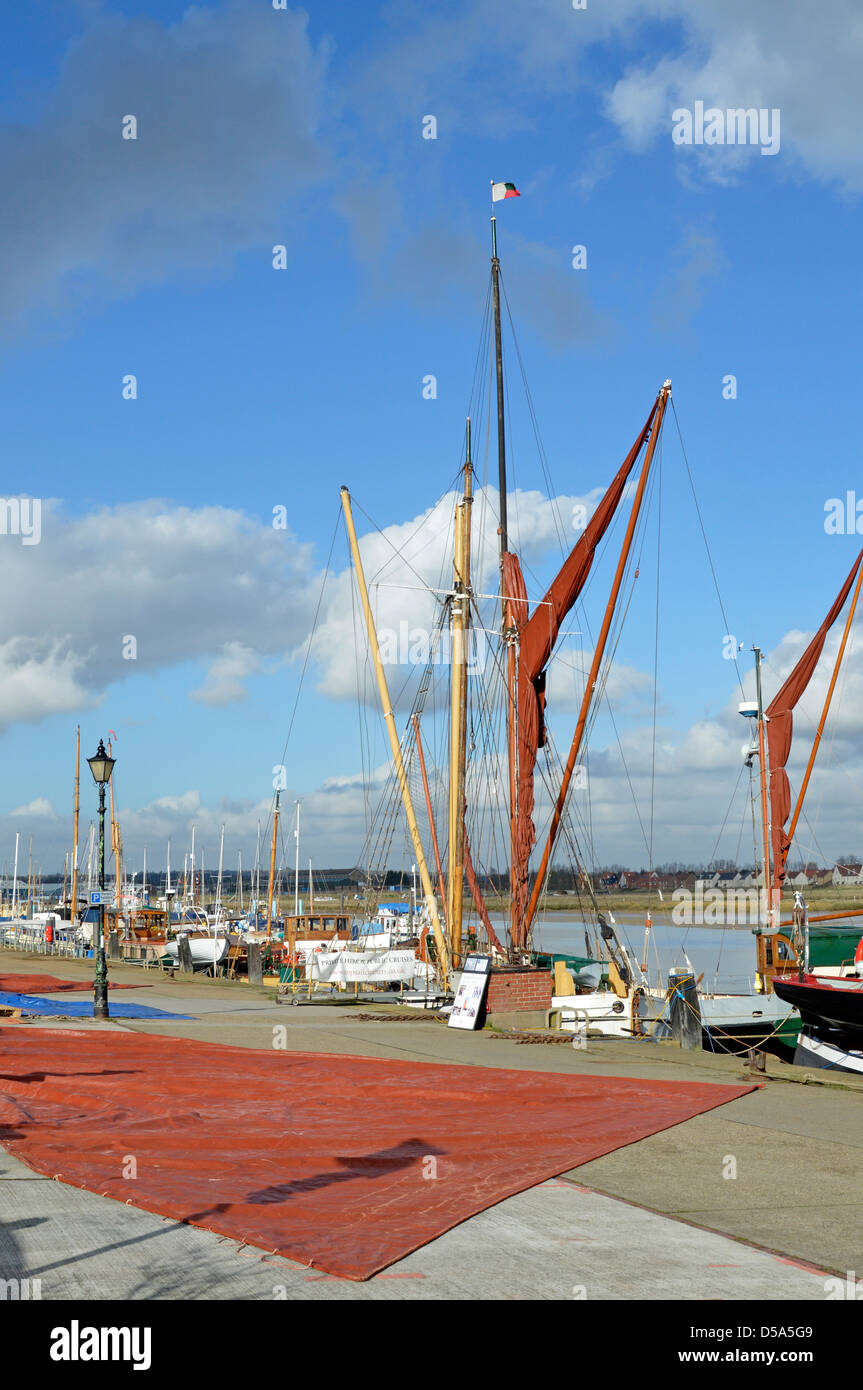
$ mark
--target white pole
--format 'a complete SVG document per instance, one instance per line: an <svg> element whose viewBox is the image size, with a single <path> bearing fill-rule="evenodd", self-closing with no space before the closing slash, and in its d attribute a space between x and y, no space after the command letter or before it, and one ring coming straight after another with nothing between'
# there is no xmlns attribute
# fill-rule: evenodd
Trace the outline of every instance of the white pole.
<svg viewBox="0 0 863 1390"><path fill-rule="evenodd" d="M18 898L17 887L17 878L19 847L19 832L16 831L14 860L13 879L12 915L13 920L17 920L17 902Z"/></svg>
<svg viewBox="0 0 863 1390"><path fill-rule="evenodd" d="M167 842L166 863L166 896L170 893L171 887L171 877L170 854L171 843L169 838Z"/></svg>
<svg viewBox="0 0 863 1390"><path fill-rule="evenodd" d="M195 857L194 853L195 845L195 827L193 824L192 829L191 862L190 866L191 874L191 905L194 906L195 870Z"/></svg>
<svg viewBox="0 0 863 1390"><path fill-rule="evenodd" d="M259 910L260 898L260 857L261 835L261 822L258 818L257 827L257 840L255 864L255 912L256 918Z"/></svg>
<svg viewBox="0 0 863 1390"><path fill-rule="evenodd" d="M94 841L95 827L91 821L89 829L88 850L88 898L93 889L94 855Z"/></svg>
<svg viewBox="0 0 863 1390"><path fill-rule="evenodd" d="M144 846L143 855L143 870L142 893L142 906L146 897L147 887L147 850Z"/></svg>
<svg viewBox="0 0 863 1390"><path fill-rule="evenodd" d="M297 809L297 816L295 832L296 845L295 866L295 917L299 916L298 872L299 868L299 839L300 817L300 802L298 799L296 803Z"/></svg>
<svg viewBox="0 0 863 1390"><path fill-rule="evenodd" d="M241 914L243 910L243 881L242 858L241 849L238 853L238 884L239 888L238 909Z"/></svg>
<svg viewBox="0 0 863 1390"><path fill-rule="evenodd" d="M223 861L224 843L225 825L222 823L221 830L216 897L216 918L218 923L221 913L222 876L223 872Z"/></svg>

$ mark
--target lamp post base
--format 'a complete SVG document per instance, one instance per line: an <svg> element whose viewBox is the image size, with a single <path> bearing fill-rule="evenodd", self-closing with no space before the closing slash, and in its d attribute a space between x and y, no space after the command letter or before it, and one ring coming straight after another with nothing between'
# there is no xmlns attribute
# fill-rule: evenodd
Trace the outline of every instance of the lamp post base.
<svg viewBox="0 0 863 1390"><path fill-rule="evenodd" d="M107 1019L109 1015L108 1004L108 987L106 957L104 949L100 949L98 955L94 994L94 1017Z"/></svg>

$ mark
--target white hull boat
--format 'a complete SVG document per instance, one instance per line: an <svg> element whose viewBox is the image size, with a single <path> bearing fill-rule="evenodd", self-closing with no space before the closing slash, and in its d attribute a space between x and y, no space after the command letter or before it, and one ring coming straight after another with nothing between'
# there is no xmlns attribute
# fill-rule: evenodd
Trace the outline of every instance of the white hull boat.
<svg viewBox="0 0 863 1390"><path fill-rule="evenodd" d="M221 962L226 956L229 944L227 937L206 937L188 936L192 963L194 967L210 967ZM179 960L179 948L177 940L166 943L165 952L175 960Z"/></svg>

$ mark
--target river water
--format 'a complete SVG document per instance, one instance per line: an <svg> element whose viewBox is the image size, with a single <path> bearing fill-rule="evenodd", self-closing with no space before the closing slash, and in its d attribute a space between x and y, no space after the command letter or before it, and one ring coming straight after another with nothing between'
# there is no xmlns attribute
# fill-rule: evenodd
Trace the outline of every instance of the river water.
<svg viewBox="0 0 863 1390"><path fill-rule="evenodd" d="M698 976L704 974L701 989L734 992L751 991L756 967L756 947L751 928L679 927L655 920L651 930L647 959L650 984L663 982L669 969L686 965L684 952ZM584 923L581 917L564 912L552 912L535 924L531 939L534 949L549 953L585 955ZM629 949L634 960L641 964L644 939L644 915L615 914L615 930L620 941ZM492 921L497 931L504 927L503 919L492 913Z"/></svg>

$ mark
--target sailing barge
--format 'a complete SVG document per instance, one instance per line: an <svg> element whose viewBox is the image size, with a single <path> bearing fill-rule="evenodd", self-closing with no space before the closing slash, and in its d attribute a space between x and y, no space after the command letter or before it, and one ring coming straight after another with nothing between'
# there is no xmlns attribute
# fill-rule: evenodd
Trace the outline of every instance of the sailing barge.
<svg viewBox="0 0 863 1390"><path fill-rule="evenodd" d="M428 861L411 792L405 744L400 737L371 607L348 487L340 491L356 581L394 768L422 888L440 987L451 988L464 962L463 903L467 886L478 918L478 934L494 962L492 974L531 971L544 978L543 999L552 1010L552 979L547 965L538 964L531 950L531 931L545 887L554 847L564 824L565 807L606 662L610 659L612 624L625 579L631 573L637 529L671 391L671 381L664 380L629 451L544 597L531 610L520 557L512 543L507 516L507 467L501 315L501 292L496 217L492 217L491 293L496 394L499 519L499 598L498 667L504 682L506 814L508 824L509 902L504 945L493 927L477 880L467 822L468 641L477 606L471 572L471 528L474 488L470 417L466 426L460 497L456 505L452 584L444 600L450 640L449 754L445 875L428 784L420 728L421 709L414 710L409 736L420 764L433 850L435 879ZM546 744L547 673L566 619L582 593L600 546L634 478L634 494L609 597L596 642L570 747L554 796L551 817L532 891L529 864L538 839L534 820L538 753ZM617 1014L616 996L604 994L603 1006Z"/></svg>

